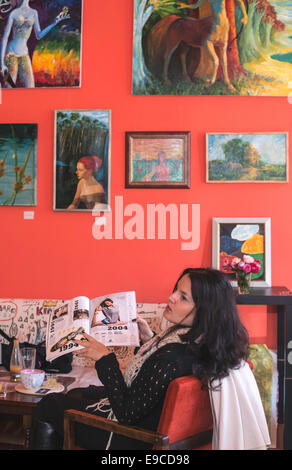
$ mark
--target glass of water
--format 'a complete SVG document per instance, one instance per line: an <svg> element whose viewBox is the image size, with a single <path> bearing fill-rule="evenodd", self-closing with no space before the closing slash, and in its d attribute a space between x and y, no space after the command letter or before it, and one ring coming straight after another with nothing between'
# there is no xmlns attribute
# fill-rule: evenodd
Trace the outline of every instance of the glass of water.
<svg viewBox="0 0 292 470"><path fill-rule="evenodd" d="M23 369L33 369L35 368L36 356L36 350L35 348L27 347L21 349L22 355L23 365Z"/></svg>

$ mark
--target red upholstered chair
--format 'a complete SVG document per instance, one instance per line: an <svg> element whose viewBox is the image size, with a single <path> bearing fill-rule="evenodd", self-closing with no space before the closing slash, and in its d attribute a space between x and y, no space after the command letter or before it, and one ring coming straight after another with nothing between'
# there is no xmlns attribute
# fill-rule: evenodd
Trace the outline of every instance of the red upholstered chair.
<svg viewBox="0 0 292 470"><path fill-rule="evenodd" d="M74 438L74 423L77 422L92 426L119 434L153 444L155 450L164 449L177 449L181 450L186 449L211 449L212 431L213 422L208 390L202 390L200 381L191 376L178 378L172 381L168 387L160 420L157 432L149 431L135 427L120 424L114 421L109 420L86 413L74 410L68 410L65 412L64 425L64 449L76 449Z"/></svg>
<svg viewBox="0 0 292 470"><path fill-rule="evenodd" d="M120 424L114 421L92 415L87 413L74 410L66 410L64 420L64 449L76 449L74 431L74 423L77 422L92 426L128 437L146 442L151 443L156 450L210 450L212 447L212 437L213 419L208 390L202 390L202 385L200 381L192 376L177 378L171 382L167 390L157 432L149 431L136 427ZM252 370L254 365L249 361L247 361Z"/></svg>
<svg viewBox="0 0 292 470"><path fill-rule="evenodd" d="M170 449L211 449L213 419L208 390L202 390L202 385L200 381L191 376L186 377L182 377L172 381L168 388L164 404L157 431L164 435L168 436Z"/></svg>

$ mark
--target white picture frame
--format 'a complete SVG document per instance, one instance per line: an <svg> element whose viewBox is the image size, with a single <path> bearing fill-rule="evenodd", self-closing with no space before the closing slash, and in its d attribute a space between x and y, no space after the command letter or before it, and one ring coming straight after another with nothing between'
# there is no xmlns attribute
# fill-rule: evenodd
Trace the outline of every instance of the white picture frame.
<svg viewBox="0 0 292 470"><path fill-rule="evenodd" d="M242 258L243 254L248 254L261 261L262 268L258 274L252 274L251 287L271 287L271 218L212 218L212 268L222 270L223 260L230 259L234 257ZM236 286L235 273L227 272L226 274L230 281L232 286Z"/></svg>

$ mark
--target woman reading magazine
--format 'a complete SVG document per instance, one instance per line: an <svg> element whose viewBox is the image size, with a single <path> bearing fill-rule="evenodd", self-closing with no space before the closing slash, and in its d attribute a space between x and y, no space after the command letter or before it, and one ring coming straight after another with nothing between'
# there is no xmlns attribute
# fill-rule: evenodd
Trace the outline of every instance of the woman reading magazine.
<svg viewBox="0 0 292 470"><path fill-rule="evenodd" d="M193 375L201 380L204 387L208 387L213 393L230 374L248 370L248 383L244 385L248 391L252 388L258 393L252 373L245 361L248 353L248 335L245 328L241 322L236 308L233 291L223 272L211 269L190 269L185 270L180 276L170 296L163 315L173 325L159 336L154 335L145 320L137 319L142 344L135 356L130 360L123 376L115 355L103 345L87 334L87 342L79 343L85 347L76 354L94 359L97 373L104 386L71 390L67 395L53 394L46 396L38 403L34 419L34 427L32 447L36 449L56 449L63 447L63 426L64 410L73 408L117 420L118 422L153 430L157 429L167 388L171 381L182 376ZM82 425L78 425L76 431L77 445L89 449L148 449L149 445L114 434L110 443L109 433ZM255 423L256 432L254 444L257 448L259 441L264 448L269 439L265 422ZM260 399L258 399L257 408L261 407Z"/></svg>

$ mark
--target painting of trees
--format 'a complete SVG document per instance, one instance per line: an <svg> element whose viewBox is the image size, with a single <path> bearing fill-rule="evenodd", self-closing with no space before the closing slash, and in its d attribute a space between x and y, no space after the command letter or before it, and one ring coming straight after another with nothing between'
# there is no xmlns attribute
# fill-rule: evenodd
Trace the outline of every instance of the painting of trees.
<svg viewBox="0 0 292 470"><path fill-rule="evenodd" d="M287 166L288 158L287 133L280 134L276 133L260 134L255 133L251 134L207 134L207 182L287 182Z"/></svg>
<svg viewBox="0 0 292 470"><path fill-rule="evenodd" d="M152 81L152 77L145 63L143 47L143 31L146 24L153 12L156 12L157 16L167 16L174 12L174 6L176 2L171 0L135 0L134 7L134 23L133 46L133 93L135 94L140 92L144 93L147 89L147 85L151 85Z"/></svg>

